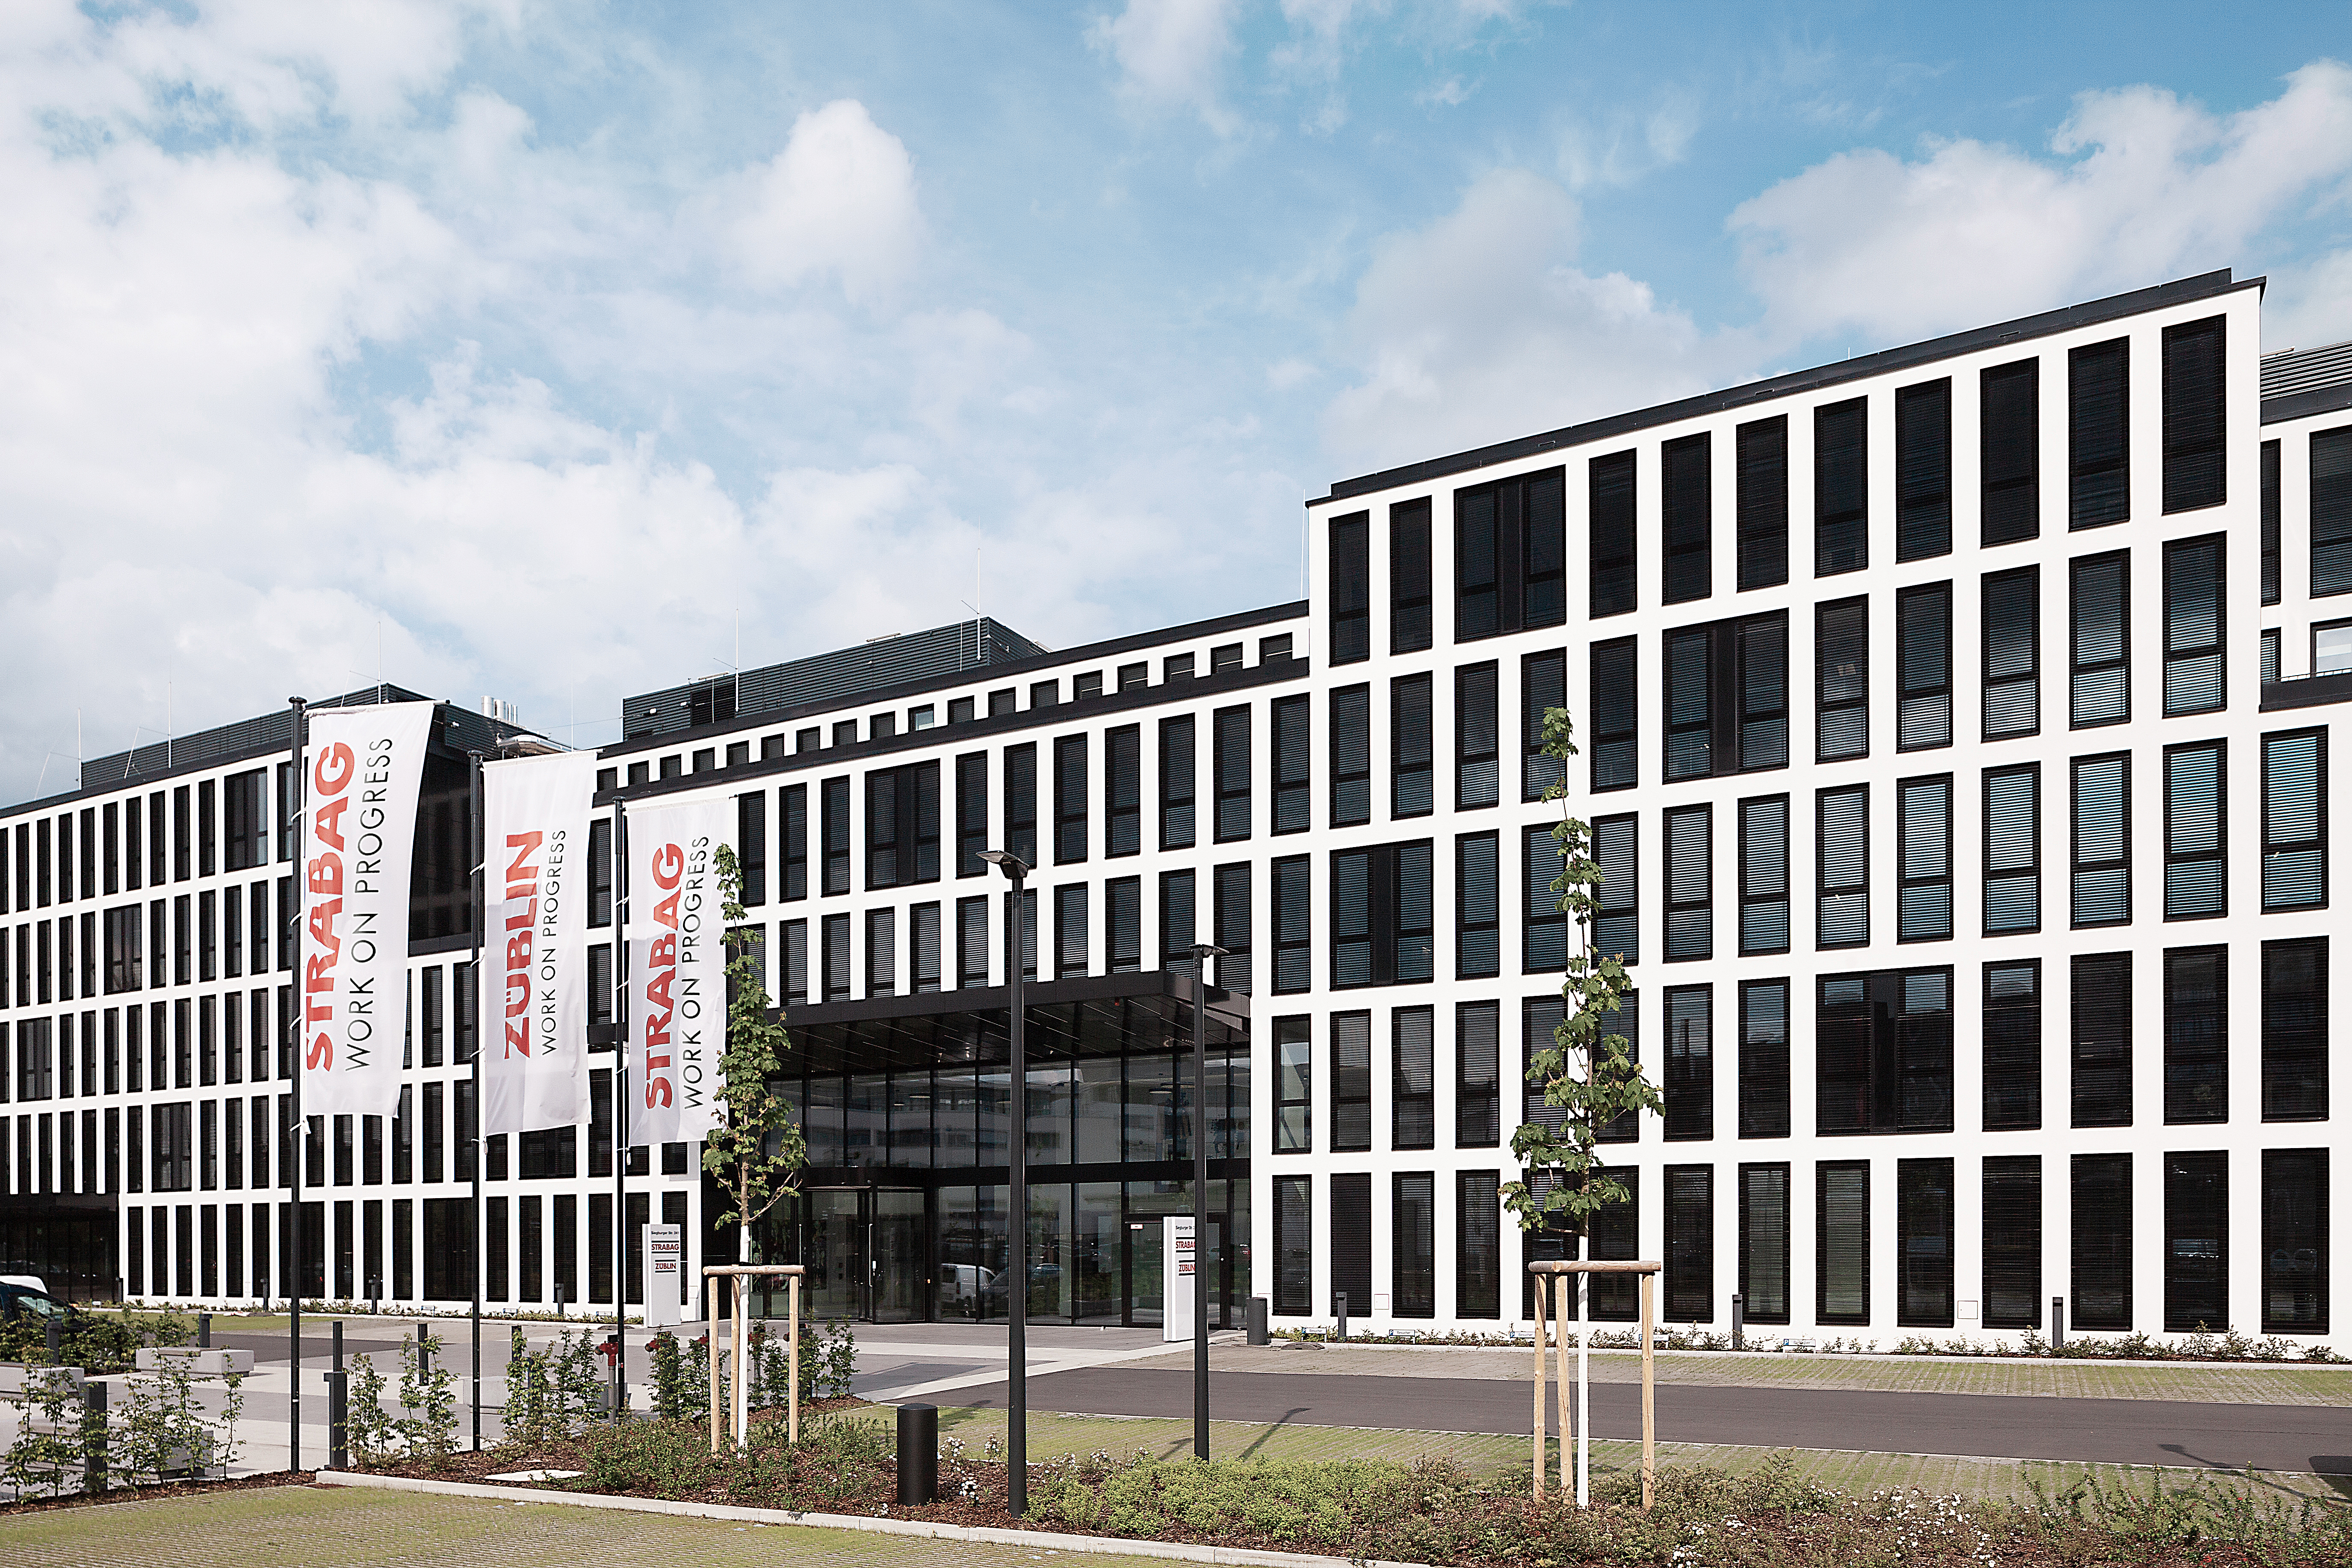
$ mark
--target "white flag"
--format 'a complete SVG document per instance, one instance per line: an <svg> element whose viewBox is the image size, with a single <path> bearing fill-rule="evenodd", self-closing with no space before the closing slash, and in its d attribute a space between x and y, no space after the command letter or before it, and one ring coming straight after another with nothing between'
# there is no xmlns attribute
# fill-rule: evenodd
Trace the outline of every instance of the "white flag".
<svg viewBox="0 0 2352 1568"><path fill-rule="evenodd" d="M591 1119L587 1030L590 1012L586 944L590 826L598 758L592 750L486 763L483 771L486 931L484 1002L494 1008L482 1063L484 1136L571 1126Z"/></svg>
<svg viewBox="0 0 2352 1568"><path fill-rule="evenodd" d="M304 1115L395 1115L400 1096L412 859L423 761L436 704L415 702L315 712L309 719L301 878L301 1106Z"/></svg>
<svg viewBox="0 0 2352 1568"><path fill-rule="evenodd" d="M724 1120L719 1095L726 1032L725 929L715 861L717 847L733 837L735 804L730 797L707 797L635 807L627 812L630 970L628 981L633 1062L639 1075L627 1135L632 1145L698 1141Z"/></svg>

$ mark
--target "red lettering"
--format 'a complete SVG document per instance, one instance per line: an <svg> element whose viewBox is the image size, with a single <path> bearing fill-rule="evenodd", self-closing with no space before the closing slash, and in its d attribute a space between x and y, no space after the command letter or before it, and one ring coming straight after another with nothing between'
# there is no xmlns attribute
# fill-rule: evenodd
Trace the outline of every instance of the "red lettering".
<svg viewBox="0 0 2352 1568"><path fill-rule="evenodd" d="M340 895L343 890L343 866L339 855L328 851L310 859L306 886L310 893L324 895Z"/></svg>
<svg viewBox="0 0 2352 1568"><path fill-rule="evenodd" d="M669 943L674 956L675 939L662 937L654 943L655 955L650 962L651 971L645 991L645 996L649 1003L657 1004L666 1016L674 1006L671 992L674 971L673 965L663 961L660 952L663 943Z"/></svg>
<svg viewBox="0 0 2352 1568"><path fill-rule="evenodd" d="M528 1026L525 1023L509 1021L506 1028L506 1040L509 1056L518 1054L526 1058L531 1055Z"/></svg>
<svg viewBox="0 0 2352 1568"><path fill-rule="evenodd" d="M506 950L508 967L510 973L528 970L535 948L531 936L528 932L509 937Z"/></svg>
<svg viewBox="0 0 2352 1568"><path fill-rule="evenodd" d="M654 1079L649 1077L646 1085L646 1107L649 1110L669 1106L674 1099L672 1086L667 1078Z"/></svg>
<svg viewBox="0 0 2352 1568"><path fill-rule="evenodd" d="M305 956L306 975L305 987L306 994L328 993L333 991L335 980L336 955L330 954L323 956Z"/></svg>
<svg viewBox="0 0 2352 1568"><path fill-rule="evenodd" d="M664 889L676 889L682 876L685 860L682 851L675 843L664 843L653 855L650 864L651 872L657 885Z"/></svg>
<svg viewBox="0 0 2352 1568"><path fill-rule="evenodd" d="M313 906L310 910L306 927L309 935L324 952L324 962L331 967L340 959L340 939L334 929L334 923L341 911L341 899L327 900ZM316 964L320 960L313 957L310 962Z"/></svg>
<svg viewBox="0 0 2352 1568"><path fill-rule="evenodd" d="M331 1036L324 1031L315 1037L306 1056L306 1068L311 1071L331 1070L333 1064L333 1047Z"/></svg>
<svg viewBox="0 0 2352 1568"><path fill-rule="evenodd" d="M674 892L656 904L653 913L656 921L675 931L678 926L677 912L680 894Z"/></svg>
<svg viewBox="0 0 2352 1568"><path fill-rule="evenodd" d="M313 787L320 795L339 795L347 787L355 773L355 759L348 744L339 742L320 750L314 766Z"/></svg>
<svg viewBox="0 0 2352 1568"><path fill-rule="evenodd" d="M671 1042L669 1028L672 1016L670 1012L665 1011L657 1016L649 1015L646 1022L645 1044L648 1050L656 1046L666 1046Z"/></svg>
<svg viewBox="0 0 2352 1568"><path fill-rule="evenodd" d="M320 805L314 813L313 832L319 840L339 850L347 847L340 829L341 818L351 804L347 797L340 796Z"/></svg>
<svg viewBox="0 0 2352 1568"><path fill-rule="evenodd" d="M529 863L531 853L541 846L543 835L537 830L526 833L508 835L507 846L514 853L505 877L509 883L535 883L537 879L536 868Z"/></svg>

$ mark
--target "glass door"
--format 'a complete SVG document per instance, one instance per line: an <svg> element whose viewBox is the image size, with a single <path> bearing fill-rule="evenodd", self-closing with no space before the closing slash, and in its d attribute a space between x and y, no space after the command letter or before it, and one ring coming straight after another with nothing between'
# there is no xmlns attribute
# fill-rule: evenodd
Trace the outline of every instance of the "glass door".
<svg viewBox="0 0 2352 1568"><path fill-rule="evenodd" d="M866 1252L865 1193L855 1189L818 1189L807 1194L809 1222L805 1312L813 1321L865 1317Z"/></svg>
<svg viewBox="0 0 2352 1568"><path fill-rule="evenodd" d="M867 1194L869 1208L868 1237L869 1316L872 1321L889 1323L917 1321L923 1316L927 1294L927 1271L924 1267L925 1197L921 1191L876 1190Z"/></svg>

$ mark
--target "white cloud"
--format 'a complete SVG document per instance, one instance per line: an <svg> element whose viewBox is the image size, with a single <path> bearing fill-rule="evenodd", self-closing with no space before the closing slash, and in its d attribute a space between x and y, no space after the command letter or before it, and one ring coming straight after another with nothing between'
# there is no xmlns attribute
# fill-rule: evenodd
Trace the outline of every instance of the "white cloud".
<svg viewBox="0 0 2352 1568"><path fill-rule="evenodd" d="M923 234L911 158L898 138L877 126L861 102L843 99L798 116L784 151L751 174L733 234L739 262L749 277L770 285L793 286L813 276L833 276L852 302L870 303L892 295L916 262Z"/></svg>
<svg viewBox="0 0 2352 1568"><path fill-rule="evenodd" d="M1765 325L1778 342L1794 344L1830 331L1857 332L1874 344L2004 318L2242 261L2257 234L2352 172L2352 68L2326 60L2296 70L2279 97L2240 112L2220 116L2151 87L2083 94L2050 143L2055 163L1971 140L1941 143L1913 163L1875 149L1842 154L1778 184L1735 209L1727 225L1741 245L1743 271L1765 303Z"/></svg>
<svg viewBox="0 0 2352 1568"><path fill-rule="evenodd" d="M2272 270L2263 306L2263 328L2265 352L2321 347L2352 339L2352 248L2326 255L2310 264Z"/></svg>
<svg viewBox="0 0 2352 1568"><path fill-rule="evenodd" d="M1644 112L1620 111L1598 120L1574 115L1562 125L1558 142L1560 174L1572 192L1598 186L1626 186L1656 170L1683 162L1701 120L1697 103L1689 95L1675 92Z"/></svg>
<svg viewBox="0 0 2352 1568"><path fill-rule="evenodd" d="M1130 0L1118 17L1097 16L1087 28L1088 45L1110 56L1121 68L1123 92L1148 107L1192 109L1218 135L1230 134L1238 122L1219 99L1223 66L1235 48L1233 34L1236 0Z"/></svg>

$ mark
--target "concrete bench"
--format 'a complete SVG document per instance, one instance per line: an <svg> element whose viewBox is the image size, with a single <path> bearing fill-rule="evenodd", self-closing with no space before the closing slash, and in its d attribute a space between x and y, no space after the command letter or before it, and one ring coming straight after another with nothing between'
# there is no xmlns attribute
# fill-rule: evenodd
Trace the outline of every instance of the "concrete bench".
<svg viewBox="0 0 2352 1568"><path fill-rule="evenodd" d="M205 1349L190 1346L143 1348L135 1352L135 1367L141 1371L158 1371L169 1365L184 1366L192 1374L205 1376L250 1374L254 1367L254 1354L247 1350L221 1348Z"/></svg>

